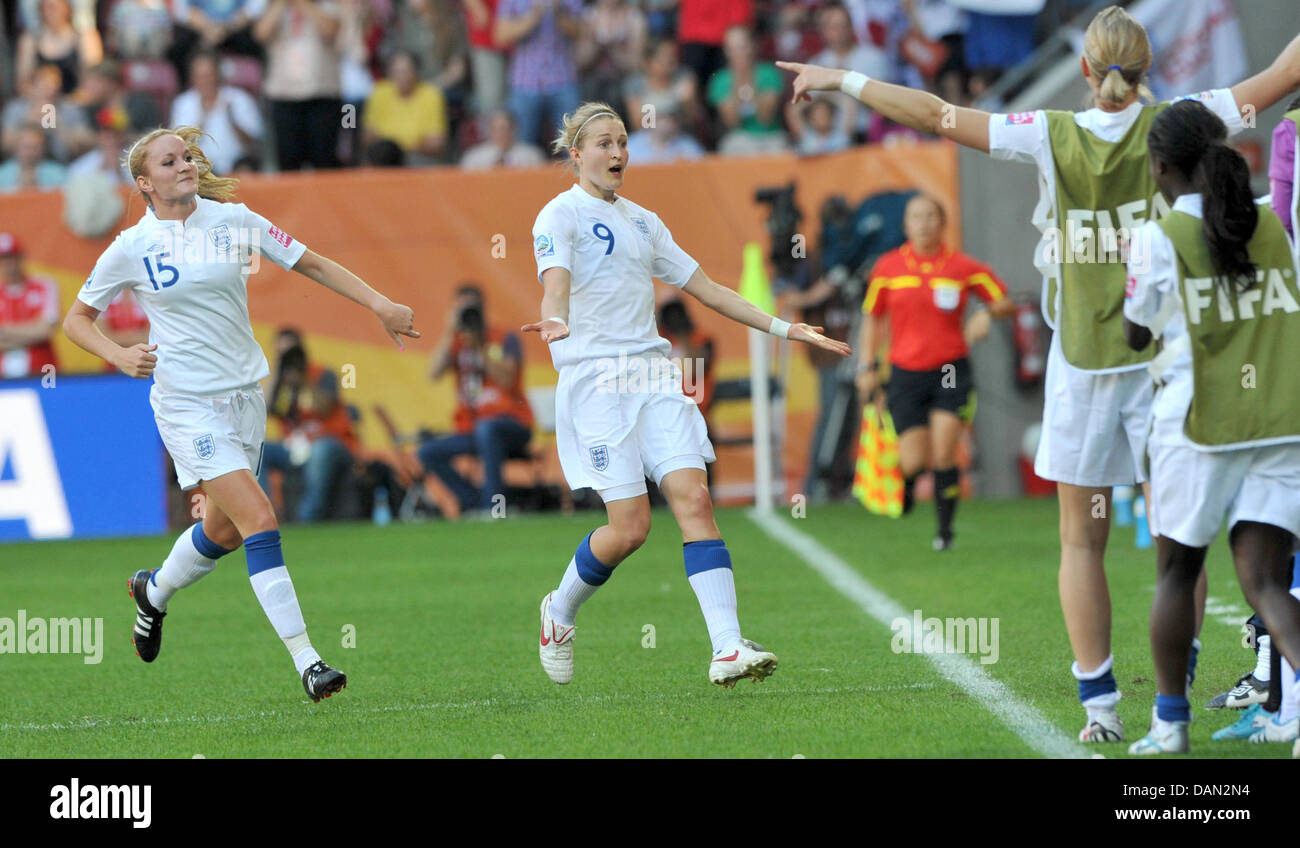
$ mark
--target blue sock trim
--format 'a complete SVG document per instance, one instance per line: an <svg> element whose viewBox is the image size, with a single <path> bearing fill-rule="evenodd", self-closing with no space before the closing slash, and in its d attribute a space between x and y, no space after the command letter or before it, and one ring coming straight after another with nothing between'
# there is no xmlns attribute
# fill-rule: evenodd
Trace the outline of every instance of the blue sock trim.
<svg viewBox="0 0 1300 848"><path fill-rule="evenodd" d="M1157 716L1161 721L1190 721L1190 708L1188 700L1185 695L1162 695L1158 694L1156 698Z"/></svg>
<svg viewBox="0 0 1300 848"><path fill-rule="evenodd" d="M278 530L269 530L247 537L244 541L249 577L270 569L285 566L281 545L281 537Z"/></svg>
<svg viewBox="0 0 1300 848"><path fill-rule="evenodd" d="M1095 679L1078 681L1078 690L1080 702L1085 702L1095 697L1106 695L1117 690L1117 686L1112 670Z"/></svg>
<svg viewBox="0 0 1300 848"><path fill-rule="evenodd" d="M211 541L204 532L202 522L193 526L191 533L192 542L197 551L204 557L216 560L232 552L231 549L227 549Z"/></svg>
<svg viewBox="0 0 1300 848"><path fill-rule="evenodd" d="M722 539L698 541L684 544L683 548L686 576L691 577L699 573L719 568L732 569L731 557Z"/></svg>
<svg viewBox="0 0 1300 848"><path fill-rule="evenodd" d="M579 545L575 554L576 569L581 580L591 586L596 587L602 586L612 574L613 568L605 565L595 556L590 547L590 540L593 530Z"/></svg>

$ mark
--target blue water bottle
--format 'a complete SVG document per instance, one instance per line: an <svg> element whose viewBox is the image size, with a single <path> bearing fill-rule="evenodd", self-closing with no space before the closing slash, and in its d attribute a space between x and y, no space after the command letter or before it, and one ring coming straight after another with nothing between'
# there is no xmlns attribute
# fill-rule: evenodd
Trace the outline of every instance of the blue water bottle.
<svg viewBox="0 0 1300 848"><path fill-rule="evenodd" d="M1112 505L1115 525L1123 527L1134 523L1134 501L1135 491L1133 486L1117 486L1113 488Z"/></svg>
<svg viewBox="0 0 1300 848"><path fill-rule="evenodd" d="M381 485L375 488L374 499L374 503L372 515L373 523L377 525L382 526L389 524L392 517L386 486Z"/></svg>
<svg viewBox="0 0 1300 848"><path fill-rule="evenodd" d="M1134 524L1136 525L1135 543L1137 548L1144 549L1154 546L1148 523L1144 496L1139 495L1134 500L1132 506Z"/></svg>

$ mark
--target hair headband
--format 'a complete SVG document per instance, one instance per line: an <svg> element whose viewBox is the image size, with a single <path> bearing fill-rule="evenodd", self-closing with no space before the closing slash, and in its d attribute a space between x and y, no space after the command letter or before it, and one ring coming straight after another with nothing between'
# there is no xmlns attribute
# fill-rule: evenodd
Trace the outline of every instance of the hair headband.
<svg viewBox="0 0 1300 848"><path fill-rule="evenodd" d="M586 119L575 134L574 137L575 144L586 125L596 118L609 116L617 120L621 120L617 114L609 111L603 111L597 113Z"/></svg>

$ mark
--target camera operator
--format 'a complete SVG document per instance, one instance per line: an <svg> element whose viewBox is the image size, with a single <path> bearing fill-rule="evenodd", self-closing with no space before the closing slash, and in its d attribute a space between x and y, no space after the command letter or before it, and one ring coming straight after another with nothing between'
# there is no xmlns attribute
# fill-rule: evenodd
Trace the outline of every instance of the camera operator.
<svg viewBox="0 0 1300 848"><path fill-rule="evenodd" d="M504 493L501 468L508 457L525 449L531 436L532 414L523 390L521 345L517 336L486 324L482 291L471 283L458 288L446 332L430 362L430 379L438 380L449 370L456 372L457 406L454 417L455 434L426 440L417 452L424 469L435 474L456 495L462 514L476 510L490 512L495 494ZM452 467L452 460L459 455L476 455L482 460L484 483L481 492Z"/></svg>

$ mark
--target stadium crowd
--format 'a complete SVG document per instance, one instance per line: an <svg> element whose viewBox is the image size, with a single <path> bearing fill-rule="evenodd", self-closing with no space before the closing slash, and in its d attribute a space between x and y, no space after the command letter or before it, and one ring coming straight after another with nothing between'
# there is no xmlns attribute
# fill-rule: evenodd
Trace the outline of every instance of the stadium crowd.
<svg viewBox="0 0 1300 848"><path fill-rule="evenodd" d="M1039 15L990 15L964 11L945 0L309 0L18 0L0 18L10 50L1 58L0 191L58 187L81 171L116 170L113 154L156 125L197 124L212 137L207 147L220 174L364 165L459 165L466 168L531 165L544 161L550 128L583 100L600 99L620 107L635 130L630 143L640 162L783 150L815 155L905 132L843 97L787 106L788 82L771 62L778 58L851 68L878 79L928 86L952 102L965 103L1034 50L1040 34L1085 6L1084 0L1052 0Z"/></svg>

